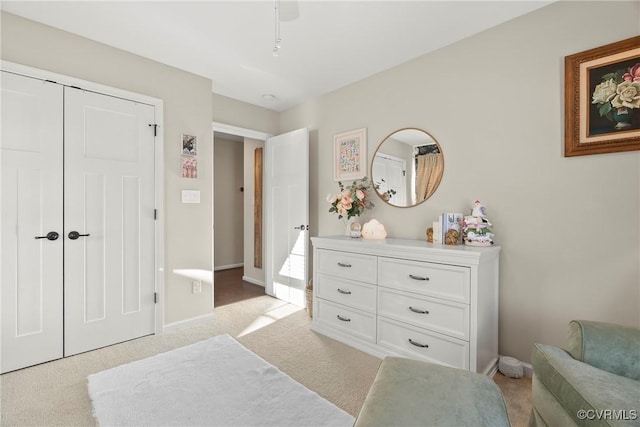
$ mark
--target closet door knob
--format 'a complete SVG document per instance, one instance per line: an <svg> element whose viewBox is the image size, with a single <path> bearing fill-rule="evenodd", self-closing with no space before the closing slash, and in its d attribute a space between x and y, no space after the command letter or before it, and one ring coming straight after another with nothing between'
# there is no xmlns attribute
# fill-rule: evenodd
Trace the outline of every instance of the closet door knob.
<svg viewBox="0 0 640 427"><path fill-rule="evenodd" d="M60 235L56 232L52 231L48 233L44 236L36 236L35 239L45 239L45 238L51 241L57 240L59 236Z"/></svg>
<svg viewBox="0 0 640 427"><path fill-rule="evenodd" d="M74 240L78 239L80 237L86 237L91 235L89 234L81 234L76 231L70 231L68 235L69 239Z"/></svg>

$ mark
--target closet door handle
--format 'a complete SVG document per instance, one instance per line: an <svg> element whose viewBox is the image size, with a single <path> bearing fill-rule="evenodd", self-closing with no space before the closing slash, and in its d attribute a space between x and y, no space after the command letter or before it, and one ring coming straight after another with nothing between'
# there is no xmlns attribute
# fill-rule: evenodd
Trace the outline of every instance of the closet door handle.
<svg viewBox="0 0 640 427"><path fill-rule="evenodd" d="M45 239L45 238L51 241L57 240L59 236L60 235L56 232L52 231L48 233L44 236L36 236L35 239Z"/></svg>
<svg viewBox="0 0 640 427"><path fill-rule="evenodd" d="M75 231L70 231L68 235L69 239L74 240L78 239L80 237L86 237L91 235L89 234L80 234L79 232Z"/></svg>

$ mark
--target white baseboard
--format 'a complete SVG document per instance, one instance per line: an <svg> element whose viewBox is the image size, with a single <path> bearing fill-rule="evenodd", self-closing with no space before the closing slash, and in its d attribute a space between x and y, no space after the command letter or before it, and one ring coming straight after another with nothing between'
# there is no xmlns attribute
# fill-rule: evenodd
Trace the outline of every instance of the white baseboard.
<svg viewBox="0 0 640 427"><path fill-rule="evenodd" d="M244 281L260 286L265 287L265 283L256 279L247 276L243 276L242 279Z"/></svg>
<svg viewBox="0 0 640 427"><path fill-rule="evenodd" d="M242 267L245 265L242 263L236 263L238 264L234 264L219 266L214 267L214 271L224 270Z"/></svg>
<svg viewBox="0 0 640 427"><path fill-rule="evenodd" d="M214 313L212 312L203 315L175 322L170 323L163 326L163 333L167 332L173 329L195 323L210 319L214 317Z"/></svg>

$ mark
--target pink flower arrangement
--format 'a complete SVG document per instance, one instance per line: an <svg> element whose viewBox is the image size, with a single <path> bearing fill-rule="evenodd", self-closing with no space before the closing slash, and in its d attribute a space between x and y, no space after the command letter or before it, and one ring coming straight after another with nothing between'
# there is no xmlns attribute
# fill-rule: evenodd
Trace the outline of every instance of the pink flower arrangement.
<svg viewBox="0 0 640 427"><path fill-rule="evenodd" d="M370 188L370 184L366 176L360 182L354 181L351 186L345 187L342 182L338 182L340 192L336 194L329 194L326 199L330 204L329 212L337 212L339 220L345 217L349 219L363 214L366 209L370 209L374 206L368 197L368 192Z"/></svg>
<svg viewBox="0 0 640 427"><path fill-rule="evenodd" d="M639 63L630 68L629 72L628 72L623 75L623 80L628 81L640 82L640 63Z"/></svg>

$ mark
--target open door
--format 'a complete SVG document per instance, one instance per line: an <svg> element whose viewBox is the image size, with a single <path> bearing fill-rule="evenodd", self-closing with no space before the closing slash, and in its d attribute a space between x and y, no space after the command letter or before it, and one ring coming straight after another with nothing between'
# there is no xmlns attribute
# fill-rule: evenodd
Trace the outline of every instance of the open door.
<svg viewBox="0 0 640 427"><path fill-rule="evenodd" d="M264 176L264 193L266 197L265 216L265 277L267 294L301 307L305 305L305 286L308 280L308 256L309 248L308 223L309 185L308 161L309 143L308 129L304 128L267 139L265 143Z"/></svg>

